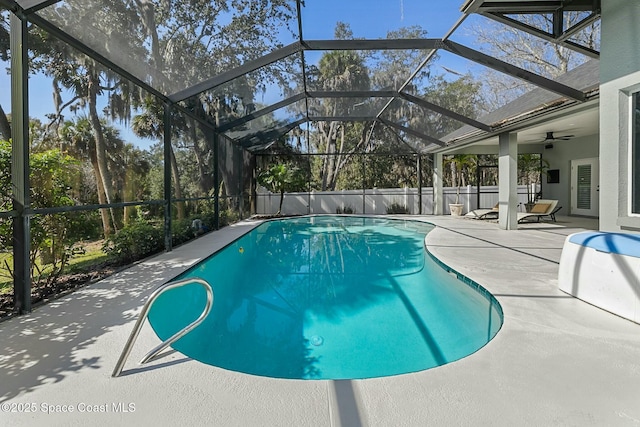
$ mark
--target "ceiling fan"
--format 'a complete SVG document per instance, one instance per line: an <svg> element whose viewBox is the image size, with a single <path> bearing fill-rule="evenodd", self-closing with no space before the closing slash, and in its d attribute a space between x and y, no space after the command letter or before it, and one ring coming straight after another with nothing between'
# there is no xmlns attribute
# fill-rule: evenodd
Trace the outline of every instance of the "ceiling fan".
<svg viewBox="0 0 640 427"><path fill-rule="evenodd" d="M554 136L554 132L546 132L546 136L543 142L550 142L558 140L568 140L574 137L574 135L557 136L559 137Z"/></svg>
<svg viewBox="0 0 640 427"><path fill-rule="evenodd" d="M556 141L564 141L569 140L574 137L574 135L554 136L554 132L546 132L546 136L542 142L546 144L544 148L549 149L553 148L553 142Z"/></svg>

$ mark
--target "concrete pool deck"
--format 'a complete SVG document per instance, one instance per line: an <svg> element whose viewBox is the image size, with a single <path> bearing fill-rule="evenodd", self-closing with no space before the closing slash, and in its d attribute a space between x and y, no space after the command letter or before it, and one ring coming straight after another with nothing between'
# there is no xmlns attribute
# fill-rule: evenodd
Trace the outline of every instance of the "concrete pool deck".
<svg viewBox="0 0 640 427"><path fill-rule="evenodd" d="M147 351L160 342L146 323L120 378L110 376L143 302L153 289L256 225L249 220L223 229L141 263L36 309L32 314L0 322L0 425L15 426L54 425L269 426L458 426L466 425L515 426L640 426L640 326L568 296L557 289L558 262L566 234L594 227L595 221L558 216L558 223L526 224L516 231L499 230L496 223L426 215L423 219L439 226L427 236L428 249L441 261L487 288L503 306L505 320L502 329L488 345L466 358L444 366L417 373L377 379L340 381L312 381L271 379L227 371L193 361L176 352L142 367L136 363Z"/></svg>

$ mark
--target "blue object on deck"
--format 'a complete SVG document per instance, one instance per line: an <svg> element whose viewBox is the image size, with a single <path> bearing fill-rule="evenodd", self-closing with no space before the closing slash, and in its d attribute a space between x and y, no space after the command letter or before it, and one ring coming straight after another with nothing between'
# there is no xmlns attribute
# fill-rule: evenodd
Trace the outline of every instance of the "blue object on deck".
<svg viewBox="0 0 640 427"><path fill-rule="evenodd" d="M640 258L640 235L627 233L599 232L585 232L572 235L569 240L572 243L580 245L585 247L589 247L601 252L617 254Z"/></svg>

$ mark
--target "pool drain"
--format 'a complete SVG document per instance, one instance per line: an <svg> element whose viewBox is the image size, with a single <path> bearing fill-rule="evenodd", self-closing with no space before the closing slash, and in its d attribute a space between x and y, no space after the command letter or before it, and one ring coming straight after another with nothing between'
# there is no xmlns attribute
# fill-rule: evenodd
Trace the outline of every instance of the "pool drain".
<svg viewBox="0 0 640 427"><path fill-rule="evenodd" d="M311 344L315 346L319 346L323 344L324 340L323 337L317 335L313 335L309 340Z"/></svg>

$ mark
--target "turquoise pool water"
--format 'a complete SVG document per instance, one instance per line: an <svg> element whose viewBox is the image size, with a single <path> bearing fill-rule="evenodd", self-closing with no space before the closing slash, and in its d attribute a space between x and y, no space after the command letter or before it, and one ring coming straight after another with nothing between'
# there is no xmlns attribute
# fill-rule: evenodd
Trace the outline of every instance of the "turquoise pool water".
<svg viewBox="0 0 640 427"><path fill-rule="evenodd" d="M202 277L212 285L215 297L212 310L207 320L172 346L178 351L201 362L231 370L269 377L305 379L350 379L388 376L424 370L457 360L478 350L493 338L502 325L501 307L490 294L475 284L459 280L434 261L424 248L424 237L434 227L417 221L347 216L312 216L266 222L217 253L199 263L179 277ZM149 313L149 321L160 338L164 340L199 316L205 304L204 290L195 284L166 292L154 303Z"/></svg>

